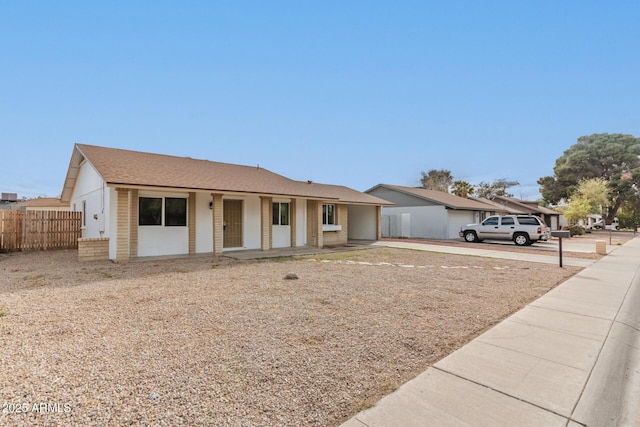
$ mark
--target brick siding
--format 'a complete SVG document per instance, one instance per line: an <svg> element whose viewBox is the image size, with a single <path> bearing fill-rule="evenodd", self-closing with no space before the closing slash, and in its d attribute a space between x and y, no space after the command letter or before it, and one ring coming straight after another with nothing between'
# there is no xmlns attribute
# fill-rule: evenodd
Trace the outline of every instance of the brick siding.
<svg viewBox="0 0 640 427"><path fill-rule="evenodd" d="M109 260L109 238L80 238L78 241L78 260L82 262L86 261Z"/></svg>
<svg viewBox="0 0 640 427"><path fill-rule="evenodd" d="M323 242L324 246L331 246L342 245L347 244L348 240L348 208L346 205L342 205L336 204L336 213L337 217L336 219L337 225L341 225L342 229L338 231L327 231L323 232Z"/></svg>
<svg viewBox="0 0 640 427"><path fill-rule="evenodd" d="M272 197L261 197L261 248L264 252L272 248L272 241L273 237L272 232L272 205L273 201Z"/></svg>
<svg viewBox="0 0 640 427"><path fill-rule="evenodd" d="M133 189L135 190L131 190L131 201L130 230L130 244L129 249L131 258L134 258L138 256L138 246L139 236L138 232L139 216L139 194L137 189Z"/></svg>
<svg viewBox="0 0 640 427"><path fill-rule="evenodd" d="M296 210L297 208L296 199L292 199L290 203L290 247L297 247L297 214Z"/></svg>
<svg viewBox="0 0 640 427"><path fill-rule="evenodd" d="M214 247L213 245L214 256L221 256L223 253L223 198L222 194L212 193L213 226L213 235Z"/></svg>
<svg viewBox="0 0 640 427"><path fill-rule="evenodd" d="M130 229L129 225L130 213L130 195L129 190L126 189L116 188L117 194L116 223L117 227L116 236L116 262L121 263L126 263L129 261L130 253Z"/></svg>

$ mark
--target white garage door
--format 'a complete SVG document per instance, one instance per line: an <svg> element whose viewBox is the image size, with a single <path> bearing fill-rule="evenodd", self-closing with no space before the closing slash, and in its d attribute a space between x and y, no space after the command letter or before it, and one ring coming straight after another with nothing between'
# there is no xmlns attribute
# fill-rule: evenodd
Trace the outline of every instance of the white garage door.
<svg viewBox="0 0 640 427"><path fill-rule="evenodd" d="M471 211L462 211L448 210L449 226L449 238L457 238L460 236L458 234L461 227L468 224L476 222L475 216L475 212Z"/></svg>

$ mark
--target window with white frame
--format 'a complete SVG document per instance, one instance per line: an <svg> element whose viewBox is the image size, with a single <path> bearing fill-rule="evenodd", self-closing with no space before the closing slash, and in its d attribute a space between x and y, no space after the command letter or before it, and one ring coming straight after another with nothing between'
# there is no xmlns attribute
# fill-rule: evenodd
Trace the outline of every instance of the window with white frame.
<svg viewBox="0 0 640 427"><path fill-rule="evenodd" d="M290 204L288 203L274 202L272 205L272 225L290 225L289 213L290 211Z"/></svg>
<svg viewBox="0 0 640 427"><path fill-rule="evenodd" d="M187 226L187 198L159 197L139 197L139 225L144 226Z"/></svg>
<svg viewBox="0 0 640 427"><path fill-rule="evenodd" d="M335 205L331 204L324 204L322 208L323 224L324 225L336 225L336 212Z"/></svg>

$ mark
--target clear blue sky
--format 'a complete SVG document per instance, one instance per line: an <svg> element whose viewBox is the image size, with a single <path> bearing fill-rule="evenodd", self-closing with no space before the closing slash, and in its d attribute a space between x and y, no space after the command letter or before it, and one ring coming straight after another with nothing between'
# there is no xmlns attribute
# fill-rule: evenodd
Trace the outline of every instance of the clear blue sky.
<svg viewBox="0 0 640 427"><path fill-rule="evenodd" d="M522 183L511 192L525 199L539 199L537 178L553 174L554 161L581 136L596 133L625 133L640 137L640 2L636 1L321 1L58 1L0 0L0 192L17 192L19 197L56 196L60 194L74 142L260 166L294 179L344 185L363 191L379 183L418 186L421 170L450 169L454 178L476 183L504 178Z"/></svg>

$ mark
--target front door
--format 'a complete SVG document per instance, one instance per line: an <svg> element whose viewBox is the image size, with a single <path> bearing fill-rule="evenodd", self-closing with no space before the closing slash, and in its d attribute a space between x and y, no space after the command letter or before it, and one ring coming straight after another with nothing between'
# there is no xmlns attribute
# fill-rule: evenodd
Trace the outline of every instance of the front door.
<svg viewBox="0 0 640 427"><path fill-rule="evenodd" d="M291 206L289 202L272 202L272 247L275 248L290 247L291 245L290 206Z"/></svg>
<svg viewBox="0 0 640 427"><path fill-rule="evenodd" d="M243 204L242 200L223 200L223 227L224 231L223 236L223 248L237 248L243 246L243 225L242 221L243 215Z"/></svg>

